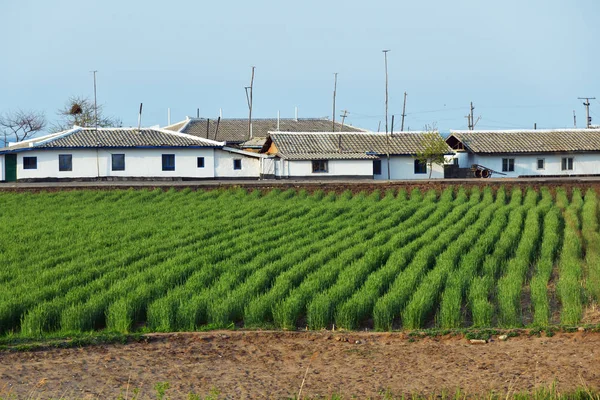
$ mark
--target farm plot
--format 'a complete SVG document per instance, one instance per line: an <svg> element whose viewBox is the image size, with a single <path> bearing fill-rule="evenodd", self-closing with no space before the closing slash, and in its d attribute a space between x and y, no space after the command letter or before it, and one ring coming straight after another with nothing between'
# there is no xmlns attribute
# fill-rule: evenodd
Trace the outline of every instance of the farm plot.
<svg viewBox="0 0 600 400"><path fill-rule="evenodd" d="M289 190L264 192L234 189L207 191L143 190L0 193L0 334L43 335L48 333L63 334L106 329L114 331L186 331L229 327L300 328L393 329L544 326L554 323L579 324L586 308L600 297L600 241L597 194L592 191L539 190L471 189L456 187L439 192L401 191L338 194Z"/></svg>

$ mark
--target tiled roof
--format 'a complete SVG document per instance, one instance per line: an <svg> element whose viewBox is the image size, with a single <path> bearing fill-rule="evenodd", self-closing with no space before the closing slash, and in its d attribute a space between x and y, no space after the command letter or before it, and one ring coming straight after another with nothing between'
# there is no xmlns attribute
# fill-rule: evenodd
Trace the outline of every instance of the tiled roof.
<svg viewBox="0 0 600 400"><path fill-rule="evenodd" d="M225 141L231 143L238 143L249 140L248 131L248 119L241 118L237 119L220 119L217 132L217 119L198 119L194 118L189 120L180 130L180 132L196 136L219 141ZM277 129L277 118L270 119L252 119L252 126L253 138L261 137L263 138L267 137L270 131L293 132L326 132L332 130L332 121L324 118L284 119L279 119L279 129ZM344 126L336 121L335 126L336 131L351 132L363 132L364 130L344 124Z"/></svg>
<svg viewBox="0 0 600 400"><path fill-rule="evenodd" d="M74 129L20 143L0 150L7 151L28 148L42 149L47 148L110 148L139 147L221 147L225 144L179 133L152 128L143 128L139 130L135 128L101 128L97 130L93 128L84 128L76 127Z"/></svg>
<svg viewBox="0 0 600 400"><path fill-rule="evenodd" d="M280 133L272 132L270 137L277 149L279 157L298 160L325 159L369 159L389 153L393 155L413 155L423 150L425 136L423 132L397 133L390 135L369 132L357 133ZM450 147L447 153L451 153Z"/></svg>
<svg viewBox="0 0 600 400"><path fill-rule="evenodd" d="M541 153L574 152L600 151L600 129L557 129L555 130L516 130L494 131L457 131L451 130L451 134L447 139L448 144L457 139L469 150L475 153Z"/></svg>

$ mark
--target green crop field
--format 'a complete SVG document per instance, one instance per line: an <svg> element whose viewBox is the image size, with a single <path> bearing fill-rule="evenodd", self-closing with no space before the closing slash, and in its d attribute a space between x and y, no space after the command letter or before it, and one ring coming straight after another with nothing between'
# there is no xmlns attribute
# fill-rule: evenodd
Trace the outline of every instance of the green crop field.
<svg viewBox="0 0 600 400"><path fill-rule="evenodd" d="M593 191L538 190L466 189L455 187L440 192L398 191L338 195L321 192L220 190L208 191L143 190L77 191L45 193L0 193L0 335L15 334L34 336L50 333L65 334L105 329L112 331L186 331L224 327L297 328L392 329L573 325L581 323L586 309L600 298L600 242L597 194Z"/></svg>

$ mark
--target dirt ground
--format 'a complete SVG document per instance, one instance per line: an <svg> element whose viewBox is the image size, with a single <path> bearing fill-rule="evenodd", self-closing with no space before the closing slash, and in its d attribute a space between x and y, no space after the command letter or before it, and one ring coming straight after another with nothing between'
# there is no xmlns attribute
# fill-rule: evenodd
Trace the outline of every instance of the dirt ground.
<svg viewBox="0 0 600 400"><path fill-rule="evenodd" d="M468 339L458 337L420 338L415 341L401 333L273 332L220 332L155 335L145 341L123 345L103 345L80 348L0 353L0 397L14 395L18 398L116 398L121 394L130 399L134 390L139 392L138 398L156 398L155 384L168 381L167 397L173 399L186 398L190 392L204 396L215 390L220 392L220 398L287 398L297 395L306 373L302 396L313 397L341 394L345 398L381 398L385 392L395 395L416 393L433 394L458 388L470 394L486 394L491 390L504 394L557 383L561 392L584 384L591 388L600 388L600 333L582 332L557 334L552 337L537 337L521 336L502 341L494 338L486 344L471 344Z"/></svg>

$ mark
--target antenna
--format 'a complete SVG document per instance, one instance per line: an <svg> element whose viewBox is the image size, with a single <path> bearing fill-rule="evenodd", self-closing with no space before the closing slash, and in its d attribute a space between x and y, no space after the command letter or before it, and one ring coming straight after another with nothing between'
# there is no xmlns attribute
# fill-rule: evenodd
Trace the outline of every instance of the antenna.
<svg viewBox="0 0 600 400"><path fill-rule="evenodd" d="M94 113L95 129L97 133L98 127L97 107L97 92L96 87L97 89L96 80L96 73L99 71L95 70L91 72L93 72L94 88Z"/></svg>
<svg viewBox="0 0 600 400"><path fill-rule="evenodd" d="M140 103L139 113L138 118L138 134L140 131L141 127L141 123L142 113L143 103Z"/></svg>
<svg viewBox="0 0 600 400"><path fill-rule="evenodd" d="M573 114L574 128L577 128L576 119L576 114L575 110L573 110Z"/></svg>
<svg viewBox="0 0 600 400"><path fill-rule="evenodd" d="M199 115L199 108L197 108L197 117L195 118L200 118Z"/></svg>
<svg viewBox="0 0 600 400"><path fill-rule="evenodd" d="M390 50L388 49L386 50L381 50L384 54L385 64L385 122L386 134L388 131L388 79L387 58L387 54Z"/></svg>
<svg viewBox="0 0 600 400"><path fill-rule="evenodd" d="M591 99L595 100L597 98L593 97L578 97L578 99L582 100L586 100L583 104L586 108L586 126L587 128L591 128L591 123L592 119L589 114L589 108L590 104L589 100Z"/></svg>
<svg viewBox="0 0 600 400"><path fill-rule="evenodd" d="M336 98L337 78L338 72L334 73L334 83L333 98L333 102L332 121L332 132L335 132L335 114L336 106L335 108Z"/></svg>
<svg viewBox="0 0 600 400"><path fill-rule="evenodd" d="M252 69L250 86L245 88L248 106L249 110L248 125L248 133L249 139L252 139L252 117L253 95L253 86L255 66L251 66L251 71Z"/></svg>

